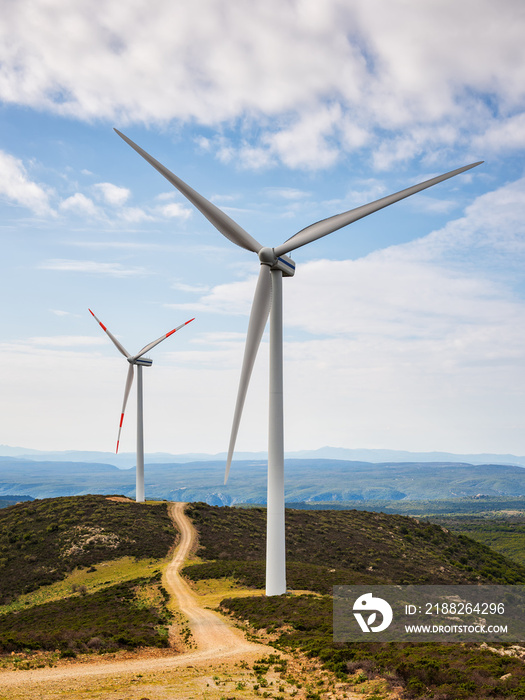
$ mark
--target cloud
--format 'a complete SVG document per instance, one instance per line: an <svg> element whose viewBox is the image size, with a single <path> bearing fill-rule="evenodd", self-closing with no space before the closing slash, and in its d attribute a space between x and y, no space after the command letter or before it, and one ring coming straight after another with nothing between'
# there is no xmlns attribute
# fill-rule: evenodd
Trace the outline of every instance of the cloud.
<svg viewBox="0 0 525 700"><path fill-rule="evenodd" d="M43 262L39 265L39 269L68 272L96 274L114 277L121 277L140 276L148 274L144 268L134 267L136 268L125 268L119 263L103 262L80 260L55 259Z"/></svg>
<svg viewBox="0 0 525 700"><path fill-rule="evenodd" d="M180 203L173 202L160 207L159 212L163 217L168 218L177 218L185 220L189 218L193 213L191 209L180 204Z"/></svg>
<svg viewBox="0 0 525 700"><path fill-rule="evenodd" d="M235 282L219 285L207 292L201 297L200 301L189 304L185 303L172 303L164 305L168 308L186 310L201 311L213 313L240 315L244 315L249 313L257 279L256 275L240 282Z"/></svg>
<svg viewBox="0 0 525 700"><path fill-rule="evenodd" d="M173 121L206 127L240 128L241 145L225 138L220 146L207 136L194 135L194 140L224 160L237 159L241 167L262 168L280 161L292 168L316 169L331 166L343 154L370 147L378 169L409 158L427 156L437 148L480 146L485 136L494 150L524 147L523 104L525 93L525 64L521 58L525 19L516 0L429 1L339 0L295 0L245 4L223 0L199 0L197 5L155 0L147 7L141 2L129 6L123 19L119 0L107 0L104 15L93 13L89 0L67 4L37 0L20 0L11 4L0 29L0 99L7 103L28 106L83 120L103 119L122 124L165 124Z"/></svg>
<svg viewBox="0 0 525 700"><path fill-rule="evenodd" d="M67 198L60 203L59 207L61 211L68 212L78 215L87 215L93 217L100 216L100 211L91 199L79 192Z"/></svg>
<svg viewBox="0 0 525 700"><path fill-rule="evenodd" d="M468 269L477 264L484 268L488 266L498 269L501 264L505 267L507 278L516 266L521 267L525 262L525 177L479 196L466 208L464 216L449 222L444 228L424 238L405 245L402 249L406 255L413 256L417 259L432 259L450 262Z"/></svg>
<svg viewBox="0 0 525 700"><path fill-rule="evenodd" d="M107 204L118 206L123 206L129 198L131 194L130 190L128 188L120 187L108 182L96 183L93 187Z"/></svg>
<svg viewBox="0 0 525 700"><path fill-rule="evenodd" d="M0 151L0 196L3 196L13 203L25 207L37 215L49 216L54 214L49 202L50 191L47 189L30 180L26 169L21 160L3 151Z"/></svg>
<svg viewBox="0 0 525 700"><path fill-rule="evenodd" d="M59 317L67 317L69 316L77 318L81 318L82 317L78 314L74 314L74 313L63 310L55 309L50 309L50 312Z"/></svg>
<svg viewBox="0 0 525 700"><path fill-rule="evenodd" d="M124 221L128 223L138 223L146 221L150 221L155 220L153 216L142 209L138 207L125 207L118 211L119 218Z"/></svg>
<svg viewBox="0 0 525 700"><path fill-rule="evenodd" d="M491 151L496 153L500 152L504 153L514 149L521 149L525 147L525 114L521 113L504 119L495 124L490 124L485 132L474 139L474 146L478 149L486 152Z"/></svg>
<svg viewBox="0 0 525 700"><path fill-rule="evenodd" d="M184 283L178 281L174 281L171 286L174 290L181 291L191 293L199 293L201 294L210 290L209 286L205 285L192 285Z"/></svg>

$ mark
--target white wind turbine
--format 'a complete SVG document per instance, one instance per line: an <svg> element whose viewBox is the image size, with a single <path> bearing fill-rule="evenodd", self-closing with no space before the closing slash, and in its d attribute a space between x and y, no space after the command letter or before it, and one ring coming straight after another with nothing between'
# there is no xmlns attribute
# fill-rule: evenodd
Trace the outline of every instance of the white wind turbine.
<svg viewBox="0 0 525 700"><path fill-rule="evenodd" d="M123 134L115 129L116 133L157 170L195 206L224 236L237 245L257 254L261 265L249 321L246 343L226 465L225 484L228 477L243 407L255 359L265 326L270 314L270 374L267 505L266 588L266 595L280 595L286 593L284 479L283 388L282 321L282 276L291 277L295 271L295 262L285 254L333 232L398 201L479 165L481 161L462 167L367 204L317 222L303 229L277 247L273 248L263 246L225 213L206 199Z"/></svg>
<svg viewBox="0 0 525 700"><path fill-rule="evenodd" d="M89 311L119 351L128 361L129 365L120 420L116 449L118 454L119 445L125 410L134 377L134 366L137 366L137 437L136 460L136 502L145 502L144 485L144 452L143 429L143 393L142 368L152 366L152 360L143 356L150 350L167 338L194 320L193 318L147 345L135 355L131 355L96 316L90 308Z"/></svg>

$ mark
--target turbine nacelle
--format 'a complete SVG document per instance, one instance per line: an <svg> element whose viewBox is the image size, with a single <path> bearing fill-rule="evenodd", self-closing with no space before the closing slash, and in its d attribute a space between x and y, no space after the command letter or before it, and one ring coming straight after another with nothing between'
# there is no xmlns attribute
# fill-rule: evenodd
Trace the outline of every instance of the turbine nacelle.
<svg viewBox="0 0 525 700"><path fill-rule="evenodd" d="M128 362L132 365L137 365L144 366L148 367L151 366L153 361L151 359L144 357L130 357L126 359L128 360Z"/></svg>
<svg viewBox="0 0 525 700"><path fill-rule="evenodd" d="M280 270L284 277L290 277L294 276L295 272L295 263L289 256L285 255L280 255L277 259L271 268L273 270Z"/></svg>
<svg viewBox="0 0 525 700"><path fill-rule="evenodd" d="M267 265L273 270L280 270L283 274L283 276L292 277L295 273L295 263L289 256L285 255L277 256L273 248L266 247L262 247L258 252L259 259L262 265Z"/></svg>

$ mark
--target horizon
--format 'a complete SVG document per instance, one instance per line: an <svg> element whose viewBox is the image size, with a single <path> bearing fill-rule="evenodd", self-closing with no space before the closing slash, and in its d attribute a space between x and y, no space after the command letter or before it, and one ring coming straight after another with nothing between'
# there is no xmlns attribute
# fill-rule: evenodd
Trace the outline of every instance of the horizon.
<svg viewBox="0 0 525 700"><path fill-rule="evenodd" d="M416 462L435 462L441 457L446 464L446 457L453 463L468 459L472 465L487 463L487 460L495 460L495 464L525 466L525 456L495 453L455 453L439 450L425 451L391 450L387 448L346 448L326 446L311 450L285 451L285 460L311 460L319 459L325 461L357 461L379 463L386 461L394 463L403 463L413 457ZM0 444L0 458L29 458L33 455L37 458L52 455L55 459L61 457L71 457L71 461L83 461L82 455L92 458L97 455L103 456L106 463L123 468L128 467L118 466L135 460L136 456L134 452L113 452L90 450L41 450ZM146 452L144 456L155 463L161 458L173 458L178 462L185 460L189 462L215 461L226 462L227 452L209 453L173 453L158 451L160 452ZM267 451L237 451L233 462L248 461L267 461ZM373 459L375 454L378 459Z"/></svg>

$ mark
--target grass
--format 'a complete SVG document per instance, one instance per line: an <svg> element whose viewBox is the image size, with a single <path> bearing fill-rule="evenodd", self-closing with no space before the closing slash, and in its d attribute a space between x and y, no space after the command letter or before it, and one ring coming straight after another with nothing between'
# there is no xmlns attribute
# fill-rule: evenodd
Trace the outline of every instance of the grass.
<svg viewBox="0 0 525 700"><path fill-rule="evenodd" d="M142 646L168 647L168 633L167 628L171 615L166 606L168 597L160 583L160 571L155 577L136 579L110 586L91 593L81 590L66 599L51 601L22 610L0 614L0 652L9 653L30 650L61 650L63 656L74 656L78 653L93 651L115 651L121 648L130 649Z"/></svg>
<svg viewBox="0 0 525 700"><path fill-rule="evenodd" d="M475 517L466 515L462 516L433 517L432 521L452 530L463 534L487 546L525 567L525 518L523 513L512 513L498 514L487 513L482 516Z"/></svg>
<svg viewBox="0 0 525 700"><path fill-rule="evenodd" d="M136 558L164 558L174 543L174 530L165 504L144 504L115 501L103 496L81 496L39 500L21 503L0 510L0 605L7 605L19 596L64 579L76 568L94 566L108 560L125 556Z"/></svg>
<svg viewBox="0 0 525 700"><path fill-rule="evenodd" d="M77 568L62 580L46 586L42 586L33 592L21 595L15 600L6 605L0 606L0 615L9 612L13 612L33 606L64 599L74 595L78 589L84 588L88 594L115 584L139 578L146 578L150 577L164 567L166 560L154 559L143 559L137 560L131 557L122 557L111 561L102 562L95 567L83 568Z"/></svg>

